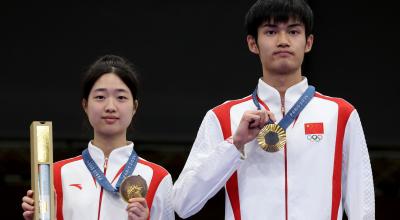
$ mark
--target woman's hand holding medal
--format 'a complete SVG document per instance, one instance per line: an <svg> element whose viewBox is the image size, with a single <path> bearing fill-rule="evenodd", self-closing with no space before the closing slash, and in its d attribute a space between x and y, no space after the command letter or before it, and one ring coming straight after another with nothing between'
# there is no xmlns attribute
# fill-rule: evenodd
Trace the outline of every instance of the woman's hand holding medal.
<svg viewBox="0 0 400 220"><path fill-rule="evenodd" d="M128 220L145 220L148 218L149 214L149 209L145 198L132 198L130 199L129 200L128 205L126 210L128 211Z"/></svg>
<svg viewBox="0 0 400 220"><path fill-rule="evenodd" d="M149 214L149 209L145 198L148 190L146 181L139 175L133 175L125 178L121 185L119 189L122 197L128 204L127 208L128 214L128 220L144 220L148 218Z"/></svg>

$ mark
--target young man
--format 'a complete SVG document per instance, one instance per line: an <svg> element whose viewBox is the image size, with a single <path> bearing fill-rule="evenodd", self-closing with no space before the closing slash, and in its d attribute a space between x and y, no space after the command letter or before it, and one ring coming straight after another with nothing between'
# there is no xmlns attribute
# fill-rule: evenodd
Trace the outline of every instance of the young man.
<svg viewBox="0 0 400 220"><path fill-rule="evenodd" d="M342 219L343 208L350 219L374 219L374 195L372 175L369 157L361 123L357 112L352 105L342 99L325 96L317 92L310 86L301 71L304 54L310 51L313 43L312 27L313 14L309 6L302 0L259 0L250 9L246 17L247 39L249 50L259 56L262 66L263 73L252 95L238 100L228 101L208 112L203 121L186 164L173 189L173 197L175 209L179 216L186 218L196 213L224 186L226 190L225 219L245 220L270 219L302 219L307 220ZM285 132L261 129L270 119L280 126Z"/></svg>

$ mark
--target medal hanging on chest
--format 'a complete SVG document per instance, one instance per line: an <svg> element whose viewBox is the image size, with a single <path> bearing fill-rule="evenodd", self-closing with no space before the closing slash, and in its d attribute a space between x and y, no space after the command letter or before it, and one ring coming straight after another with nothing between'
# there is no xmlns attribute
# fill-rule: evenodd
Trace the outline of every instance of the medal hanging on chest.
<svg viewBox="0 0 400 220"><path fill-rule="evenodd" d="M130 176L126 178L125 179L122 183L119 189L120 190L120 194L125 201L127 202L132 198L145 198L148 190L147 184L145 180L139 175L134 175L136 176Z"/></svg>
<svg viewBox="0 0 400 220"><path fill-rule="evenodd" d="M260 131L256 138L258 143L262 149L268 152L276 152L283 149L286 143L286 131L287 127L291 124L304 108L310 101L314 95L316 89L312 86L309 86L307 89L297 101L293 107L289 111L282 119L277 125L270 119L266 124ZM260 104L258 100L257 91L257 87L252 94L252 99L258 110L262 110Z"/></svg>
<svg viewBox="0 0 400 220"><path fill-rule="evenodd" d="M94 161L90 155L88 149L85 149L82 153L83 160L86 166L92 175L101 186L106 190L113 193L120 193L127 202L130 198L139 197L145 197L147 190L147 186L146 182L140 175L136 176L130 176L133 172L137 164L138 160L138 156L133 148L129 158L114 188Z"/></svg>

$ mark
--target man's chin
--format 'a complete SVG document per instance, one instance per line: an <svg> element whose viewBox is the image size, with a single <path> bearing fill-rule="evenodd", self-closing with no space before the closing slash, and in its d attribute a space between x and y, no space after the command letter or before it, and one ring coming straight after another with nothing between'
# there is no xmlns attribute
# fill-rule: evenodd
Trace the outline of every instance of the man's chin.
<svg viewBox="0 0 400 220"><path fill-rule="evenodd" d="M289 65L288 63L283 63L285 64L278 65L277 67L273 68L273 72L274 72L281 75L287 75L291 74L295 72L296 68L293 67L293 65Z"/></svg>

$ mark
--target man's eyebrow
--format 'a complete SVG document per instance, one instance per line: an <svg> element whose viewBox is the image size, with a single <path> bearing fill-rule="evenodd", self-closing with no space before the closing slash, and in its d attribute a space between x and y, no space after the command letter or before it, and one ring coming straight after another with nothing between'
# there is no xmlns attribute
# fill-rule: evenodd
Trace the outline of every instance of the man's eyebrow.
<svg viewBox="0 0 400 220"><path fill-rule="evenodd" d="M264 27L276 27L279 25L277 24L265 23L261 26ZM292 23L294 24L289 24L288 27L291 28L301 26L303 25L300 23Z"/></svg>
<svg viewBox="0 0 400 220"><path fill-rule="evenodd" d="M302 24L300 23L294 23L287 26L290 27L290 28L302 26Z"/></svg>
<svg viewBox="0 0 400 220"><path fill-rule="evenodd" d="M277 27L278 25L277 24L265 23L261 26L264 27Z"/></svg>

